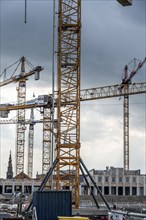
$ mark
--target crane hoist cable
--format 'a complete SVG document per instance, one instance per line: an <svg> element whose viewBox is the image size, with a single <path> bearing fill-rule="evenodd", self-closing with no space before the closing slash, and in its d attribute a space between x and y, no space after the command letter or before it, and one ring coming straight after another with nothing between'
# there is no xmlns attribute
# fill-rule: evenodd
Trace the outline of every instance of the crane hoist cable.
<svg viewBox="0 0 146 220"><path fill-rule="evenodd" d="M27 23L27 0L25 0L25 14L24 23Z"/></svg>
<svg viewBox="0 0 146 220"><path fill-rule="evenodd" d="M11 77L9 78L12 78L13 77L20 66L21 62L23 58L25 59L25 63L28 64L26 65L32 69L35 69L34 65L27 59L24 57L21 57L20 59L9 66L3 70L3 71L0 75L0 79L3 75L3 80L6 80L8 72L7 74L7 70L8 70L12 67L13 68L13 72L11 73ZM17 66L15 68L14 70L14 65L16 65L17 63ZM1 80L0 82L1 84Z"/></svg>
<svg viewBox="0 0 146 220"><path fill-rule="evenodd" d="M1 78L4 73L5 75L6 70L10 68L16 64L18 63L17 68L20 64L21 60L20 58L19 60L15 62L6 68L4 70L0 75ZM13 72L13 74L14 74L14 73Z"/></svg>

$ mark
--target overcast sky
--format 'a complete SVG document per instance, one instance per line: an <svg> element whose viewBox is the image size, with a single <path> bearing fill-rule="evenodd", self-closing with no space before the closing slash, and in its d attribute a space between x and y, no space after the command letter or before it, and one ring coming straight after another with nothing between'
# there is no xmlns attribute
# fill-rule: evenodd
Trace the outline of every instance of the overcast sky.
<svg viewBox="0 0 146 220"><path fill-rule="evenodd" d="M82 0L82 23L81 56L81 88L90 88L111 85L121 83L124 66L135 58L143 60L146 55L146 0L133 0L133 5L128 7L123 7L115 0ZM53 0L28 0L27 9L27 24L24 23L24 0L0 0L0 74L7 67L24 56L35 66L42 65L44 68L39 81L34 81L34 77L30 77L27 83L27 98L31 99L34 92L36 96L42 94L46 94L51 93L52 89L52 28ZM81 103L81 156L88 168L103 169L107 166L123 167L123 98L113 98ZM136 95L130 98L130 169L141 169L142 174L146 172L146 97L145 95ZM10 149L12 152L13 168L15 163L15 152L16 130L15 125L0 125L0 177L5 177ZM34 162L33 176L37 172L41 173L42 137L42 125L35 125ZM13 84L0 89L0 103L17 101L16 84ZM133 79L133 82L146 82L146 64ZM26 133L26 142L25 153L27 153L27 145L28 127ZM17 112L10 112L9 119L15 116ZM41 117L37 110L35 113L36 120ZM31 111L27 109L27 119ZM7 77L10 78L10 73L7 73ZM57 29L56 31L56 41L57 39ZM3 81L3 76L0 80Z"/></svg>

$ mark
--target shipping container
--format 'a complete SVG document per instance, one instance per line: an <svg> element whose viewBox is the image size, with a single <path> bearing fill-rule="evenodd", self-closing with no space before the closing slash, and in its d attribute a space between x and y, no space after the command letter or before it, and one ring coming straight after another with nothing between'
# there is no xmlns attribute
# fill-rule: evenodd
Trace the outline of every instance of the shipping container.
<svg viewBox="0 0 146 220"><path fill-rule="evenodd" d="M58 216L72 216L72 200L71 191L38 191L33 193L33 207L36 207L36 209L38 220L57 220L58 218Z"/></svg>
<svg viewBox="0 0 146 220"><path fill-rule="evenodd" d="M89 218L87 217L78 216L70 217L62 216L60 216L59 215L58 220L89 220Z"/></svg>

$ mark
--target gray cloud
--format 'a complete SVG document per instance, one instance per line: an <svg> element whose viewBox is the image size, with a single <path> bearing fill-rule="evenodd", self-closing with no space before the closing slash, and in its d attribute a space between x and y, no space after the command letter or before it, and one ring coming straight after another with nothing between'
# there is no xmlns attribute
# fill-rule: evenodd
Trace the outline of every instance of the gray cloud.
<svg viewBox="0 0 146 220"><path fill-rule="evenodd" d="M141 13L144 16L138 16L139 23L134 22L136 21L128 18L132 12L135 16L135 10L139 15L139 10L136 8L137 3L131 7L125 8L121 7L113 1L93 1L93 6L88 0L87 3L88 7L86 7L86 0L84 3L83 19L82 40L82 45L84 45L82 51L83 54L82 59L82 82L83 86L86 86L86 82L93 84L93 80L99 85L104 84L108 84L107 85L120 82L122 76L122 72L125 65L129 62L135 57L142 59L145 55L145 16L145 12L144 7ZM87 18L88 9L89 10L94 13L90 13ZM141 26L139 24L141 20Z"/></svg>

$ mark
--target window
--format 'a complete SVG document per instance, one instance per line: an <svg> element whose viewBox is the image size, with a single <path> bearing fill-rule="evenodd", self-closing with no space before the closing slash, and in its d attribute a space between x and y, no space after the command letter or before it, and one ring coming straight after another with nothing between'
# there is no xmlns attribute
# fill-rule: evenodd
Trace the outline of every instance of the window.
<svg viewBox="0 0 146 220"><path fill-rule="evenodd" d="M125 195L130 195L130 187L125 187Z"/></svg>
<svg viewBox="0 0 146 220"><path fill-rule="evenodd" d="M133 177L133 182L136 183L136 177Z"/></svg>
<svg viewBox="0 0 146 220"><path fill-rule="evenodd" d="M110 178L106 177L105 178L105 182L108 182L108 179Z"/></svg>
<svg viewBox="0 0 146 220"><path fill-rule="evenodd" d="M123 187L118 187L118 195L123 195Z"/></svg>
<svg viewBox="0 0 146 220"><path fill-rule="evenodd" d="M144 188L142 187L140 187L140 196L143 196L144 194Z"/></svg>
<svg viewBox="0 0 146 220"><path fill-rule="evenodd" d="M119 181L121 184L122 180L122 177L119 177Z"/></svg>
<svg viewBox="0 0 146 220"><path fill-rule="evenodd" d="M137 195L137 188L136 187L132 187L132 195Z"/></svg>
<svg viewBox="0 0 146 220"><path fill-rule="evenodd" d="M3 190L3 186L1 184L0 186L0 194L2 194Z"/></svg>
<svg viewBox="0 0 146 220"><path fill-rule="evenodd" d="M105 195L109 195L109 187L104 187L104 193Z"/></svg>
<svg viewBox="0 0 146 220"><path fill-rule="evenodd" d="M14 190L18 192L21 192L22 190L22 186L20 185L15 185Z"/></svg>
<svg viewBox="0 0 146 220"><path fill-rule="evenodd" d="M100 186L98 187L101 193L102 193L102 187ZM99 194L99 191L97 189L97 194Z"/></svg>
<svg viewBox="0 0 146 220"><path fill-rule="evenodd" d="M116 187L111 187L111 195L116 195Z"/></svg>
<svg viewBox="0 0 146 220"><path fill-rule="evenodd" d="M128 184L129 180L129 177L126 177L126 181Z"/></svg>
<svg viewBox="0 0 146 220"><path fill-rule="evenodd" d="M10 185L6 185L5 188L5 193L12 193L12 186Z"/></svg>
<svg viewBox="0 0 146 220"><path fill-rule="evenodd" d="M112 177L112 182L115 182L115 177Z"/></svg>
<svg viewBox="0 0 146 220"><path fill-rule="evenodd" d="M101 182L101 176L98 177L98 182Z"/></svg>

